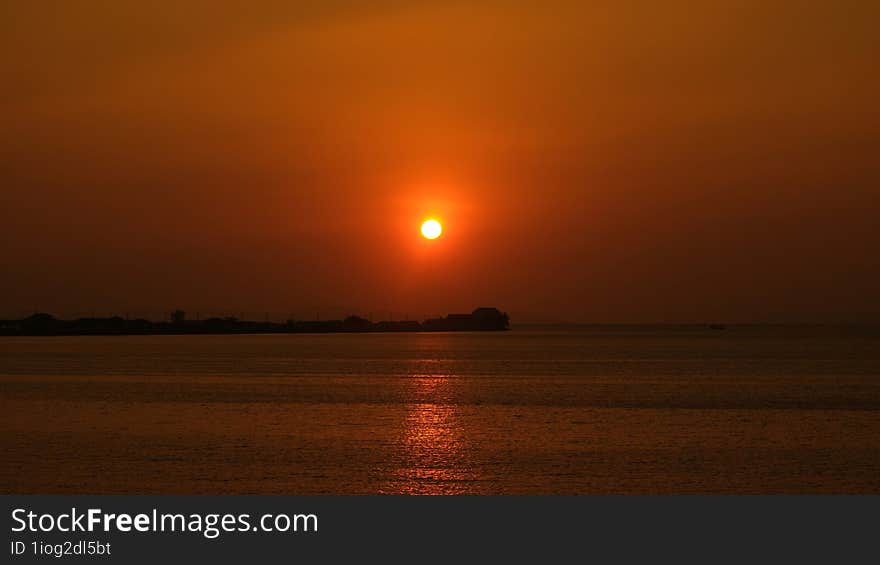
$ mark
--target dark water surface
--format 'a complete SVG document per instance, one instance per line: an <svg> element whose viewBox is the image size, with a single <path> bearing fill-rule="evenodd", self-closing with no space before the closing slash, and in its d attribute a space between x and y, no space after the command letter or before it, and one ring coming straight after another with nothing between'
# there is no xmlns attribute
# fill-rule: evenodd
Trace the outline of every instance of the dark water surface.
<svg viewBox="0 0 880 565"><path fill-rule="evenodd" d="M66 337L0 338L0 486L5 493L698 493L880 493L880 330L861 327L733 327L723 331L666 327L521 330L504 333Z"/></svg>

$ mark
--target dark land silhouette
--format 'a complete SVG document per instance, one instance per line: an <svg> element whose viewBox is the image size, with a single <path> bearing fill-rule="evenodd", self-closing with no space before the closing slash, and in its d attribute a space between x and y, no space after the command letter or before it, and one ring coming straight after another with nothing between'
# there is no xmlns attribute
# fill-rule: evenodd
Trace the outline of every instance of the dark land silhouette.
<svg viewBox="0 0 880 565"><path fill-rule="evenodd" d="M493 307L480 307L468 314L450 314L442 318L427 319L421 322L405 320L374 322L368 319L354 315L338 320L289 320L282 323L266 321L261 322L243 320L233 317L212 317L201 320L188 320L184 311L176 310L171 313L168 321L156 322L141 318L129 319L118 316L108 317L88 317L71 320L63 320L46 313L37 313L23 319L11 320L0 320L0 335L25 335L29 336L52 335L132 335L155 334L225 334L248 333L357 333L380 332L439 332L462 331L503 331L509 329L509 315Z"/></svg>

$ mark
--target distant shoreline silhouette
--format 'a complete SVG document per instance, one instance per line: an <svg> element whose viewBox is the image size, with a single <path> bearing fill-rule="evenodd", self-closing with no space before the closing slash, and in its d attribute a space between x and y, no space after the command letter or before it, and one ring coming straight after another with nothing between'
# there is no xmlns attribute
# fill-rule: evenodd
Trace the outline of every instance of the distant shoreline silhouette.
<svg viewBox="0 0 880 565"><path fill-rule="evenodd" d="M169 321L155 322L142 318L128 319L117 316L103 318L89 317L72 320L63 320L46 313L37 313L23 319L11 320L0 320L0 335L13 336L113 335L167 335L212 334L297 333L370 333L417 332L509 331L509 315L493 307L480 307L467 314L450 314L445 317L428 319L423 321L380 321L376 322L354 315L338 320L289 320L284 323L248 321L232 317L214 317L201 320L187 320L185 311L175 310L170 314Z"/></svg>

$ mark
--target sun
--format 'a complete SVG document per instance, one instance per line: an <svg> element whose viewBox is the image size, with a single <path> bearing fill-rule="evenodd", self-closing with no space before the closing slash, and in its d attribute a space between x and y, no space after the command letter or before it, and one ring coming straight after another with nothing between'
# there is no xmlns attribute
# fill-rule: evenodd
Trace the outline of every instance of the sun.
<svg viewBox="0 0 880 565"><path fill-rule="evenodd" d="M433 219L428 219L422 223L421 228L421 235L427 239L432 240L438 238L442 233L442 226L437 220Z"/></svg>

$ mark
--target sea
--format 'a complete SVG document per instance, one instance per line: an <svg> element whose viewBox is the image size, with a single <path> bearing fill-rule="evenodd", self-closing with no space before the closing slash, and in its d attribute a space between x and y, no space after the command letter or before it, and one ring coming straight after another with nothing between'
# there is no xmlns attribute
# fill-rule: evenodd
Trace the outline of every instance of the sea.
<svg viewBox="0 0 880 565"><path fill-rule="evenodd" d="M3 493L130 494L575 494L880 493L880 329L876 326L733 326L714 329L706 326L595 326L517 327L508 332L140 336L1 337L0 344L0 489Z"/></svg>

